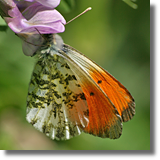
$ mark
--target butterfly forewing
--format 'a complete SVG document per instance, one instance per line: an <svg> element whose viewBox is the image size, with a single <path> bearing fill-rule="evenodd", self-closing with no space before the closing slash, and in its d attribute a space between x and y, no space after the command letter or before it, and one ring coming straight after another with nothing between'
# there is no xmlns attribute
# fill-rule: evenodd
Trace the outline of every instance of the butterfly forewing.
<svg viewBox="0 0 160 160"><path fill-rule="evenodd" d="M117 108L118 112L122 118L123 121L125 122L129 120L134 116L135 112L135 105L134 100L130 93L129 92L122 84L106 71L88 58L73 48L68 45L64 44L64 50L71 59L74 60L75 63L86 71L87 75L93 79L101 89L105 92L107 96L112 102L116 108Z"/></svg>
<svg viewBox="0 0 160 160"><path fill-rule="evenodd" d="M35 66L29 87L28 95L27 100L27 119L29 123L30 123L37 129L53 139L69 139L74 136L79 135L88 124L88 108L86 98L81 88L80 84L79 84L75 75L70 68L65 59L56 55L57 51L53 45L50 49L45 51L44 56L41 57Z"/></svg>

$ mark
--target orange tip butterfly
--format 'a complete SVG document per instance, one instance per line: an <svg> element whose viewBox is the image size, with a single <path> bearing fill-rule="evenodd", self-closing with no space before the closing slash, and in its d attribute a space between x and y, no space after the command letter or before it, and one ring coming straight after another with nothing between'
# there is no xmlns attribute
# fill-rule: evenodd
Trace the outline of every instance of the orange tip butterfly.
<svg viewBox="0 0 160 160"><path fill-rule="evenodd" d="M44 37L44 42L35 53L39 58L34 68L29 87L27 99L27 113L26 120L30 123L38 130L44 133L52 139L61 140L66 140L78 135L82 132L88 133L103 138L118 139L122 133L122 122L127 122L135 115L135 106L134 99L126 88L117 80L101 67L81 53L67 44L64 44L62 38L56 34L47 34L42 37ZM89 11L92 8L88 8Z"/></svg>

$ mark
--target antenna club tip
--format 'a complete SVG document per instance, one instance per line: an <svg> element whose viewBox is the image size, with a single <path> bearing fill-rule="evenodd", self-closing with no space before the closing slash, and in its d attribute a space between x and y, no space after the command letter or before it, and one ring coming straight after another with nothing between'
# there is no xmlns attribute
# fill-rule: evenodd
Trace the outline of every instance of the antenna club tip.
<svg viewBox="0 0 160 160"><path fill-rule="evenodd" d="M87 10L91 10L93 8L89 7L88 6Z"/></svg>

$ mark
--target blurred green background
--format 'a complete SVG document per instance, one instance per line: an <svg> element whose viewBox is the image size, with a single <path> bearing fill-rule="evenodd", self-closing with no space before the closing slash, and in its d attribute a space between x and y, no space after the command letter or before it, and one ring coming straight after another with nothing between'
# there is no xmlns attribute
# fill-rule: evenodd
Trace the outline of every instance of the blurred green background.
<svg viewBox="0 0 160 160"><path fill-rule="evenodd" d="M117 140L104 139L83 133L79 136L66 141L55 141L51 140L42 133L34 129L34 127L26 122L25 118L26 106L26 98L28 90L28 86L36 59L35 58L27 57L22 53L21 40L9 29L5 32L0 32L0 149L7 150L90 150L150 150L150 1L148 0L144 1L140 0L137 1L138 7L136 10L128 6L127 4L120 0L103 0L99 1L95 0L76 0L73 9L69 12L64 12L62 13L66 20L68 21L84 10L88 7L92 7L92 10L77 19L66 26L65 32L60 34L63 38L64 42L77 49L107 70L123 84L131 93L135 99L136 105L136 116L130 121L123 124L123 135Z"/></svg>

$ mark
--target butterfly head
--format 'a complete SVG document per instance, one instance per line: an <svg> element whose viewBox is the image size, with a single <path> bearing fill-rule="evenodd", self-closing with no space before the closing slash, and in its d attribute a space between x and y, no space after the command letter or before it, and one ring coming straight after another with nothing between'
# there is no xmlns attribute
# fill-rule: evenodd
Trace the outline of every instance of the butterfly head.
<svg viewBox="0 0 160 160"><path fill-rule="evenodd" d="M59 47L57 48L62 49L63 43L63 39L57 34L44 34L46 35L42 35L44 39L44 41L43 46L48 47L54 46L55 47Z"/></svg>
<svg viewBox="0 0 160 160"><path fill-rule="evenodd" d="M57 50L62 50L63 46L63 40L59 35L55 34L43 34L45 35L40 35L42 36L44 41L43 42L43 43L38 49L32 56L38 55L40 57L44 57L48 55L46 54L52 54L50 55L57 54Z"/></svg>

